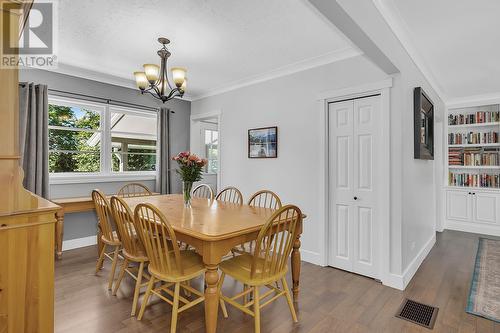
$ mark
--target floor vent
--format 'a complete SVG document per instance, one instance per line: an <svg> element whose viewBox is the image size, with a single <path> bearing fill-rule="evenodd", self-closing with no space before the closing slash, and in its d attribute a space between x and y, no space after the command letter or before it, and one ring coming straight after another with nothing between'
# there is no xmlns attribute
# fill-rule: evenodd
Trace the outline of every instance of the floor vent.
<svg viewBox="0 0 500 333"><path fill-rule="evenodd" d="M405 299L397 313L396 316L397 317L411 322L425 327L431 329L433 328L439 309L435 307L417 302L409 299Z"/></svg>

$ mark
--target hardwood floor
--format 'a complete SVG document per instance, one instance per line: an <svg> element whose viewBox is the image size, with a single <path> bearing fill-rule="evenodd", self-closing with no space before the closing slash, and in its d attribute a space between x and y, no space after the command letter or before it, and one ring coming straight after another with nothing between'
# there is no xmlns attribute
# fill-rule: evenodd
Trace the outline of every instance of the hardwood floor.
<svg viewBox="0 0 500 333"><path fill-rule="evenodd" d="M410 298L439 307L439 313L433 332L500 332L500 324L465 313L465 309L477 246L478 235L449 231L437 235L437 243L414 277L407 289L403 292L384 286L374 280L332 268L324 268L306 263L302 265L300 300L296 305L300 323L293 323L284 298L274 302L263 310L261 320L263 332L431 332L429 330L394 317L396 311L405 297ZM96 277L93 272L96 249L91 247L64 252L63 260L56 263L56 297L55 320L56 332L121 332L169 332L171 307L162 301L153 300L154 304L148 307L141 322L130 316L134 285L132 280L126 276L116 297L107 291L107 275L110 266L109 261L105 263L103 271ZM253 332L253 318L228 306L229 318L224 320L219 310L218 332ZM204 332L204 314L202 304L179 314L177 332ZM228 278L223 288L226 293L238 290L242 287ZM198 281L194 285L200 288L203 281Z"/></svg>

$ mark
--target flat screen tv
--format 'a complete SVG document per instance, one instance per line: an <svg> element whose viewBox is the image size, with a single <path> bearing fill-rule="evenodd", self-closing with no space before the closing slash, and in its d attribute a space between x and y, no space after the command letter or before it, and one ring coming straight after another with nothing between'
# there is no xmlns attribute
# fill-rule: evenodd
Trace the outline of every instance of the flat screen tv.
<svg viewBox="0 0 500 333"><path fill-rule="evenodd" d="M414 90L414 159L434 160L434 142L433 138L434 134L434 106L430 98L426 94L421 87L416 87Z"/></svg>

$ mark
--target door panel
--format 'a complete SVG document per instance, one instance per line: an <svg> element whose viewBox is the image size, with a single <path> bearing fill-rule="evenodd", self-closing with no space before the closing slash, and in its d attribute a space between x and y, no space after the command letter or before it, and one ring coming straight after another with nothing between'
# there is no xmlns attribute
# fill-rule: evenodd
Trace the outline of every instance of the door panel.
<svg viewBox="0 0 500 333"><path fill-rule="evenodd" d="M474 204L473 213L473 218L474 222L485 223L491 223L498 224L500 223L499 208L499 195L492 193L477 193L472 196Z"/></svg>
<svg viewBox="0 0 500 333"><path fill-rule="evenodd" d="M372 149L373 151L372 142L372 135L360 135L358 138L358 157L359 165L357 177L357 183L359 189L370 190L372 189Z"/></svg>
<svg viewBox="0 0 500 333"><path fill-rule="evenodd" d="M472 215L471 212L471 204L470 200L471 195L464 191L447 191L447 215L448 219L466 221L470 221Z"/></svg>
<svg viewBox="0 0 500 333"><path fill-rule="evenodd" d="M330 220L329 237L331 245L329 248L329 260L331 265L340 268L347 270L352 270L352 243L351 239L352 219L351 206L353 186L353 174L352 170L353 150L352 144L353 136L353 105L352 101L329 104L329 127L331 131L329 138L329 162L330 168L329 172L330 176L329 191L330 195L329 210L329 222Z"/></svg>
<svg viewBox="0 0 500 333"><path fill-rule="evenodd" d="M358 240L359 238L358 247L358 261L368 264L372 264L372 237L371 239L372 231L372 209L368 207L358 207Z"/></svg>

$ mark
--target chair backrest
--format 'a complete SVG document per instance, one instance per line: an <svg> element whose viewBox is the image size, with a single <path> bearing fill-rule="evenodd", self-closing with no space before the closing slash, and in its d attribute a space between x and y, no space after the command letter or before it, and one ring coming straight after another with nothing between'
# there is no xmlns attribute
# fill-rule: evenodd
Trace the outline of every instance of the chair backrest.
<svg viewBox="0 0 500 333"><path fill-rule="evenodd" d="M193 197L203 198L207 198L208 199L213 200L214 196L214 194L212 188L207 184L201 184L197 186L192 192Z"/></svg>
<svg viewBox="0 0 500 333"><path fill-rule="evenodd" d="M227 187L217 194L216 199L217 200L238 204L243 204L243 197L240 191L235 187Z"/></svg>
<svg viewBox="0 0 500 333"><path fill-rule="evenodd" d="M121 198L116 196L112 196L110 202L111 211L118 230L118 235L125 251L130 255L135 257L144 256L143 247L138 237L135 227L132 213L126 202Z"/></svg>
<svg viewBox="0 0 500 333"><path fill-rule="evenodd" d="M182 275L183 274L179 247L177 243L176 237L174 232L163 213L158 210L155 206L147 203L142 203L136 206L134 214L134 221L136 225L136 229L140 237L150 262L150 267L162 274L169 274L175 270Z"/></svg>
<svg viewBox="0 0 500 333"><path fill-rule="evenodd" d="M297 234L297 226L302 220L302 213L298 207L291 205L286 205L274 213L264 225L259 232L256 242L251 269L251 274L252 278L259 278L264 279L274 275L284 270L293 247Z"/></svg>
<svg viewBox="0 0 500 333"><path fill-rule="evenodd" d="M152 195L152 192L144 185L140 183L129 183L120 188L120 189L117 194L120 197L124 198L133 197L144 196L148 196Z"/></svg>
<svg viewBox="0 0 500 333"><path fill-rule="evenodd" d="M102 236L108 241L112 242L116 240L113 234L113 230L111 222L111 213L108 201L103 193L99 190L96 189L92 191L92 199L94 203L97 216L98 220L98 224L100 228Z"/></svg>
<svg viewBox="0 0 500 333"><path fill-rule="evenodd" d="M267 190L261 190L252 195L248 202L249 206L268 208L275 210L281 208L282 204L280 199L277 194L271 191Z"/></svg>

